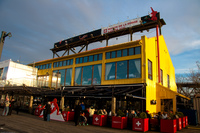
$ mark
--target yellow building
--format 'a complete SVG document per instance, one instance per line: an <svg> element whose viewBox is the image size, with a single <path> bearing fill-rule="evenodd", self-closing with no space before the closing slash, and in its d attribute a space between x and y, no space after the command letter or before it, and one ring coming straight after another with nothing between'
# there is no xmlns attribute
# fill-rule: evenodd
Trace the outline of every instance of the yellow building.
<svg viewBox="0 0 200 133"><path fill-rule="evenodd" d="M29 65L35 65L38 69L38 81L41 86L47 86L56 89L64 87L64 90L71 89L70 92L73 97L72 89L81 89L81 87L90 88L94 91L95 89L104 88L104 91L101 97L106 96L117 97L116 102L116 107L122 107L135 106L133 109L137 109L143 111L148 110L153 113L166 110L167 111L171 110L176 111L176 96L178 95L175 80L175 72L167 47L163 36L159 35L159 44L160 62L158 60L157 37L146 38L146 36L142 36L140 40L123 43L92 50L86 51L71 55L40 61ZM160 83L158 79L158 62L160 66ZM87 90L84 98L87 98L87 91L92 97L91 91ZM82 93L75 95L80 98L85 95ZM105 90L110 88L114 89L111 92ZM65 98L71 96L66 94ZM106 101L111 101L111 98ZM115 102L111 103L115 105Z"/></svg>

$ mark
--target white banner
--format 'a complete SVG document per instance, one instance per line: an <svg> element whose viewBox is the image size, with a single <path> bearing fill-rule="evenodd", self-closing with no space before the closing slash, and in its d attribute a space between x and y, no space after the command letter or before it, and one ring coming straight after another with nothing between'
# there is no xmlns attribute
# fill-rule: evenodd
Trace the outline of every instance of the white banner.
<svg viewBox="0 0 200 133"><path fill-rule="evenodd" d="M104 34L112 32L126 28L141 24L141 18L137 18L135 19L129 20L118 24L110 25L112 26L102 28L101 33L102 34Z"/></svg>

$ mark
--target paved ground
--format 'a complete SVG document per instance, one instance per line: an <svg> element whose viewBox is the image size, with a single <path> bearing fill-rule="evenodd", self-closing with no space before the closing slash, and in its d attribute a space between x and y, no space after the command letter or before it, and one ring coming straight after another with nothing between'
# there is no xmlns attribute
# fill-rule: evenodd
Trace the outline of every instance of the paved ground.
<svg viewBox="0 0 200 133"><path fill-rule="evenodd" d="M47 122L40 118L36 116L27 113L23 113L21 111L17 116L15 111L12 112L14 113L10 116L0 116L0 125L3 124L5 124L5 126L1 126L0 133L123 133L134 133L134 131L126 129L121 130L119 129L115 129L108 127L102 127L90 125L88 126L74 126L74 122L70 121L66 122L53 121ZM183 130L176 132L179 133L183 133L181 132L188 133L200 133L200 126L189 126L189 128L187 129L181 129ZM159 132L155 132L149 131L146 133L157 133ZM2 109L0 109L0 114L2 114Z"/></svg>

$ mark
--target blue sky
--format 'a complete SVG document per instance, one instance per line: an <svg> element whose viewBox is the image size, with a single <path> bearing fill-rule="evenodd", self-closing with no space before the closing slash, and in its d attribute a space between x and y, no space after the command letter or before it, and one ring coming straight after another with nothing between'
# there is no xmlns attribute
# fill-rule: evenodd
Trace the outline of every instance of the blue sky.
<svg viewBox="0 0 200 133"><path fill-rule="evenodd" d="M50 50L53 46L55 42L65 39L97 29L128 20L147 15L151 12L150 6L156 11L160 12L161 17L165 20L166 24L162 28L162 33L165 39L176 73L186 73L193 69L197 69L196 65L196 61L200 61L200 9L200 0L166 0L168 1L160 0L0 0L0 31L12 32L12 38L6 38L1 58L2 62L4 60L11 59L14 61L20 60L21 63L26 64L38 61L52 58L53 54ZM156 35L156 30L151 28L150 32L137 33L133 34L133 39L138 39L143 35L150 37ZM116 38L109 40L110 45L129 40L128 36L124 36L116 40ZM88 47L91 49L97 47L104 47L106 43L97 43Z"/></svg>

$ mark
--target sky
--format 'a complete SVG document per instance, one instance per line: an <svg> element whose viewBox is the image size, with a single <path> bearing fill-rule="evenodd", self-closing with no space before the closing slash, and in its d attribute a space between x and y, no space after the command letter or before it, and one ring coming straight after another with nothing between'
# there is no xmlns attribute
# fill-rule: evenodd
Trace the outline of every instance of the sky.
<svg viewBox="0 0 200 133"><path fill-rule="evenodd" d="M1 57L1 61L11 59L14 61L19 61L23 64L27 64L39 61L53 58L53 54L50 49L54 47L54 43L75 36L115 24L139 17L145 16L152 12L150 8L151 7L156 11L160 12L160 16L165 20L166 24L162 28L162 34L164 37L166 43L175 69L175 74L183 73L187 73L191 70L197 70L196 61L200 61L200 9L200 0L118 0L0 0L0 32L2 31L11 32L12 37L6 37ZM134 40L140 39L144 35L151 37L156 36L156 29L152 29L149 32L137 33L132 34ZM112 45L116 43L124 42L131 39L127 36L123 36L118 39L114 38L109 40L109 45ZM105 46L105 41L101 43L99 42L89 45L89 49ZM62 51L58 54L62 55Z"/></svg>

